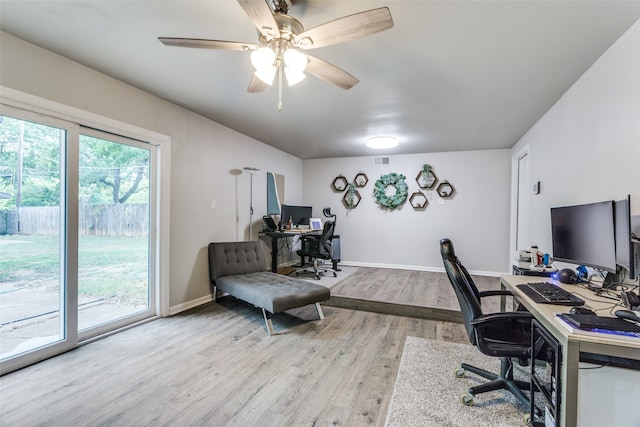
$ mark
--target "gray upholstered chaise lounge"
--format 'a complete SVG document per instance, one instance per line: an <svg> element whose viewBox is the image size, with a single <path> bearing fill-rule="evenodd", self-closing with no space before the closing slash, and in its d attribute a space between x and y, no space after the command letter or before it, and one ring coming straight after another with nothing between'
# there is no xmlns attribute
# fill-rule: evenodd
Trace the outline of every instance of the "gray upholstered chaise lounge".
<svg viewBox="0 0 640 427"><path fill-rule="evenodd" d="M251 241L249 242L232 242L210 243L208 249L210 278L214 300L216 299L218 291L225 292L235 297L262 309L269 335L273 335L274 331L271 319L272 315L280 312L310 304L315 304L320 320L324 318L319 302L328 300L330 296L329 288L306 280L293 278L275 273L266 270L266 259L261 241Z"/></svg>

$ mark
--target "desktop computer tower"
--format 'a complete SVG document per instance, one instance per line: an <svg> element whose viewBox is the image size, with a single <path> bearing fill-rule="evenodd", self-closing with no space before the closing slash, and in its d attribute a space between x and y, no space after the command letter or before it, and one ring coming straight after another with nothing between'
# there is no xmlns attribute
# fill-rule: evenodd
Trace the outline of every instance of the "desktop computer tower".
<svg viewBox="0 0 640 427"><path fill-rule="evenodd" d="M334 269L338 271L337 266L338 262L340 262L341 258L341 253L340 236L338 235L334 235L331 240L332 246L332 254L331 259L333 266Z"/></svg>
<svg viewBox="0 0 640 427"><path fill-rule="evenodd" d="M533 318L531 339L532 347L530 400L531 404L530 411L531 425L535 427L560 427L561 382L562 346L537 320Z"/></svg>

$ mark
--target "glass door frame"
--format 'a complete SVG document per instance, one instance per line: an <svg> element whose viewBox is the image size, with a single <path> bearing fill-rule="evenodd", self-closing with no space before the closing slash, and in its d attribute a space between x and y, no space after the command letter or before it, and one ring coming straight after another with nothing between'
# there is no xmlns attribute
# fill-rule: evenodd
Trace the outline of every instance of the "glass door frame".
<svg viewBox="0 0 640 427"><path fill-rule="evenodd" d="M60 273L60 317L62 335L61 339L54 342L10 357L0 362L0 375L37 362L72 349L78 345L77 308L77 295L78 213L78 152L79 126L73 123L32 112L15 108L0 104L0 115L12 117L18 119L61 129L66 132L66 138L60 149Z"/></svg>
<svg viewBox="0 0 640 427"><path fill-rule="evenodd" d="M148 253L148 279L149 303L147 309L103 324L79 331L78 339L84 341L147 319L158 314L158 306L157 302L158 288L156 269L157 251L156 239L157 223L157 195L155 190L157 182L157 151L154 145L107 132L81 126L79 134L98 138L143 149L149 150L149 218Z"/></svg>

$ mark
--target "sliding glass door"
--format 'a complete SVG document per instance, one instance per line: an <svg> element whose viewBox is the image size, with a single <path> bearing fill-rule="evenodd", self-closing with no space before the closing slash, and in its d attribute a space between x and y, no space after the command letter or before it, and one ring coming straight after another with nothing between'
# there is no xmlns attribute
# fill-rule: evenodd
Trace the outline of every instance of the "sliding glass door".
<svg viewBox="0 0 640 427"><path fill-rule="evenodd" d="M75 347L81 342L155 315L157 311L156 248L156 146L6 106L0 104L0 375Z"/></svg>

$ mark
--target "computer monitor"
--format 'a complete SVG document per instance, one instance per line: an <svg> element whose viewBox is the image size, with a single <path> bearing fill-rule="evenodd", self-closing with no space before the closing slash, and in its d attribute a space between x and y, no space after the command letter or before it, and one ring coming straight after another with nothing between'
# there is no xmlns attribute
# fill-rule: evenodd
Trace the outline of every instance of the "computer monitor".
<svg viewBox="0 0 640 427"><path fill-rule="evenodd" d="M634 245L632 242L632 236L630 206L630 195L625 198L614 203L616 262L618 266L627 270L629 279L635 279L637 274L634 256Z"/></svg>
<svg viewBox="0 0 640 427"><path fill-rule="evenodd" d="M551 225L553 256L553 260L586 266L616 274L616 246L614 228L614 221L613 200L595 203L551 208Z"/></svg>
<svg viewBox="0 0 640 427"><path fill-rule="evenodd" d="M305 225L309 225L309 219L313 217L312 212L312 206L300 206L281 204L281 220L282 224L287 224L290 218L292 221L293 226Z"/></svg>

